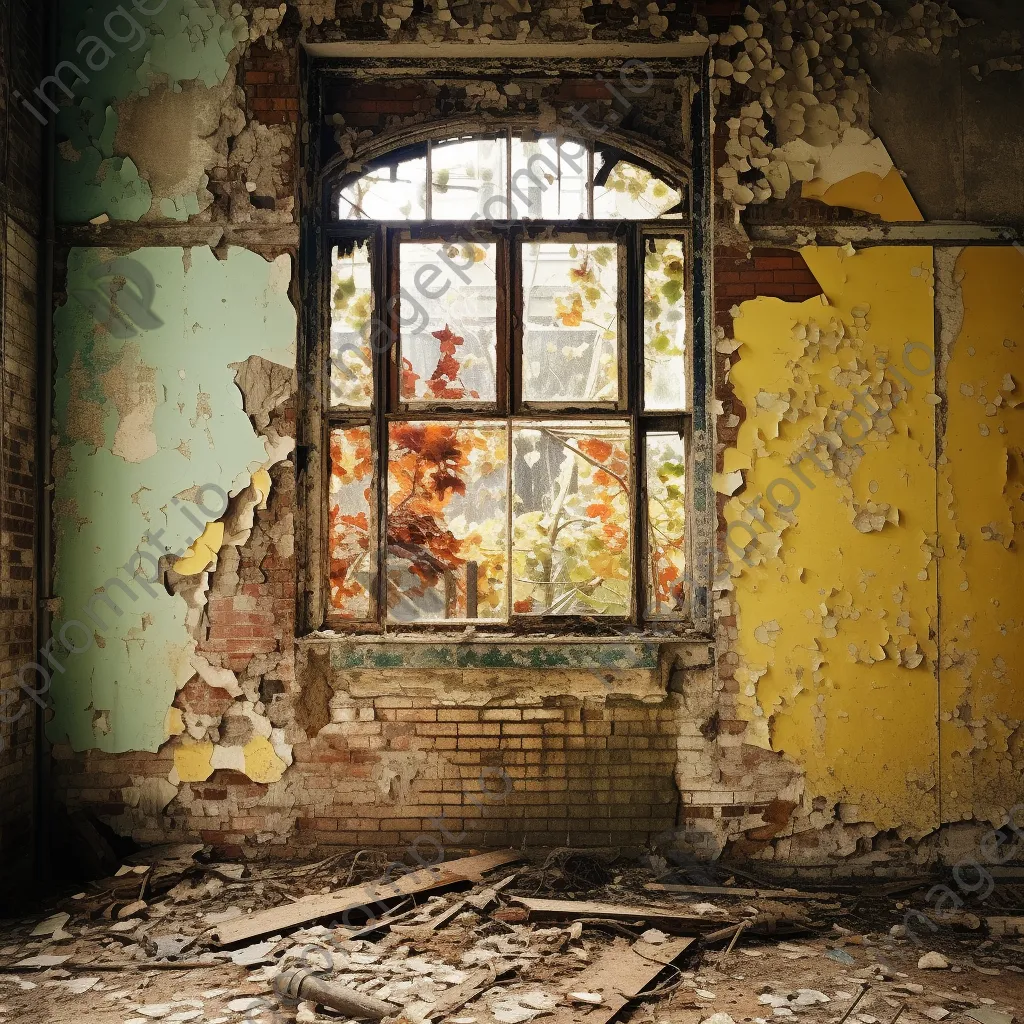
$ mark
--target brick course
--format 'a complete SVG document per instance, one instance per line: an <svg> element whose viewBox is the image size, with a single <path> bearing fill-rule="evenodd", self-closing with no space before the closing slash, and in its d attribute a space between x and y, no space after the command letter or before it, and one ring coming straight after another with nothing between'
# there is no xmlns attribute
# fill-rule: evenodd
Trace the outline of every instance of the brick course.
<svg viewBox="0 0 1024 1024"><path fill-rule="evenodd" d="M14 686L19 668L34 659L35 637L34 545L37 517L35 487L37 273L42 142L41 127L13 98L14 89L29 95L42 74L43 5L14 4L11 18L0 19L0 90L10 127L0 139L0 280L2 423L0 442L0 677L5 687ZM6 868L0 877L0 905L26 896L32 849L32 774L35 716L32 702L21 700L5 706L4 719L17 717L14 722L0 721L0 863Z"/></svg>

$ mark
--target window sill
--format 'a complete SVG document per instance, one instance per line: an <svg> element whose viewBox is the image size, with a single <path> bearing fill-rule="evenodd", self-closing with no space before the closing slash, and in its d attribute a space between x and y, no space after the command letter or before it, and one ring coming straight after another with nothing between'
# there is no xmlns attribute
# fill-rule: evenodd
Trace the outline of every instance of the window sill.
<svg viewBox="0 0 1024 1024"><path fill-rule="evenodd" d="M296 643L307 652L329 653L332 670L407 668L428 669L516 669L619 670L644 669L656 672L671 662L690 667L712 664L713 646L709 637L694 633L644 633L584 636L486 634L481 632L377 634L342 633L319 631L297 639Z"/></svg>

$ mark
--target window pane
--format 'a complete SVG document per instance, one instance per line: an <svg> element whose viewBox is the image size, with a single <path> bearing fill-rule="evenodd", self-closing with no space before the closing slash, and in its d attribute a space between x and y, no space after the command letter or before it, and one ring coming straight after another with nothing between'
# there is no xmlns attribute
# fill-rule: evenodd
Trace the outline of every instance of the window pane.
<svg viewBox="0 0 1024 1024"><path fill-rule="evenodd" d="M514 425L513 430L513 609L519 614L626 616L631 608L631 524L629 487L631 455L629 424L563 421Z"/></svg>
<svg viewBox="0 0 1024 1024"><path fill-rule="evenodd" d="M685 526L685 460L684 443L678 434L659 433L648 435L646 441L646 475L648 510L648 614L662 616L679 614L684 610Z"/></svg>
<svg viewBox="0 0 1024 1024"><path fill-rule="evenodd" d="M507 220L509 215L507 203L506 138L447 142L431 146L431 219L468 220L475 217L491 220Z"/></svg>
<svg viewBox="0 0 1024 1024"><path fill-rule="evenodd" d="M580 243L572 244L541 242L522 245L523 315L522 385L524 401L613 402L618 398L619 318L617 306L618 278L617 246L604 243Z"/></svg>
<svg viewBox="0 0 1024 1024"><path fill-rule="evenodd" d="M370 429L367 425L333 430L330 436L331 463L329 529L330 585L330 605L333 613L344 618L361 620L370 618L371 555L370 504L371 498L372 462Z"/></svg>
<svg viewBox="0 0 1024 1024"><path fill-rule="evenodd" d="M519 138L512 138L512 194L513 214L515 218L575 219L587 216L587 186L588 164L586 147L578 143L565 141L560 146L555 138L545 138L529 141Z"/></svg>
<svg viewBox="0 0 1024 1024"><path fill-rule="evenodd" d="M400 394L403 401L492 402L496 400L496 244L495 243L402 243L400 248L401 320L401 346L402 366Z"/></svg>
<svg viewBox="0 0 1024 1024"><path fill-rule="evenodd" d="M340 248L333 249L331 279L331 405L359 408L370 408L373 394L372 359L369 341L371 332L373 301L368 244L356 244L350 253L343 255Z"/></svg>
<svg viewBox="0 0 1024 1024"><path fill-rule="evenodd" d="M371 171L341 190L339 198L339 218L344 219L399 220L421 220L425 218L426 172L426 157L421 157Z"/></svg>
<svg viewBox="0 0 1024 1024"><path fill-rule="evenodd" d="M603 185L594 184L594 218L599 219L644 219L660 217L682 201L682 193L645 169L620 159L611 169ZM599 179L604 157L599 151L595 151L595 178ZM669 217L681 217L681 212L673 212Z"/></svg>
<svg viewBox="0 0 1024 1024"><path fill-rule="evenodd" d="M401 422L390 424L390 452L388 474L387 581L389 618L400 621L471 619L502 619L506 618L507 528L507 425L484 422L468 424Z"/></svg>
<svg viewBox="0 0 1024 1024"><path fill-rule="evenodd" d="M681 410L687 407L685 355L686 333L686 294L685 255L682 241L675 239L649 239L654 245L654 251L645 251L644 298L644 350L645 372L644 403L646 410Z"/></svg>

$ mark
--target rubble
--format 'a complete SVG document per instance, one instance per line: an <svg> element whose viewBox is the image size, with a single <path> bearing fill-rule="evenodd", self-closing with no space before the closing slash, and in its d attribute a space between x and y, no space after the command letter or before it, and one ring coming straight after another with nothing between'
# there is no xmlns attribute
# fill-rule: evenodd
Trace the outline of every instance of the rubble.
<svg viewBox="0 0 1024 1024"><path fill-rule="evenodd" d="M987 937L950 926L930 936L933 948L922 956L912 936L889 933L916 899L921 906L927 883L900 902L881 886L832 886L827 893L795 885L751 888L676 884L666 862L642 866L581 856L542 860L504 851L458 857L429 868L392 862L367 853L342 853L308 864L211 862L204 847L194 844L142 852L101 880L27 920L9 923L0 937L0 1002L18 1021L96 1020L212 1024L378 1020L399 1024L611 1024L611 1020L651 1024L758 1024L803 1018L809 1024L885 1024L970 1018L977 1024L1015 1024L1024 967L1024 943L1008 931ZM939 966L949 968L949 992L932 984ZM127 920L117 914L133 903L141 904Z"/></svg>

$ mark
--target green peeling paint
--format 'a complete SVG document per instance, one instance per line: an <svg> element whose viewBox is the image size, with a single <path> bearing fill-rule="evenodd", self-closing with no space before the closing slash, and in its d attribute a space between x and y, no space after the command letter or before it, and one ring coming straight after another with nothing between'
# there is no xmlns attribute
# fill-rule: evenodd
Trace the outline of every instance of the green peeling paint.
<svg viewBox="0 0 1024 1024"><path fill-rule="evenodd" d="M109 751L156 750L165 738L165 718L177 688L193 675L190 659L196 645L186 628L186 602L140 576L131 579L132 559L151 580L157 575L152 561L138 556L148 548L145 535L164 529L159 548L181 553L200 532L186 512L203 524L219 516L224 492L237 493L268 458L264 442L254 433L230 366L253 355L293 368L295 359L296 315L287 295L291 261L284 255L272 263L251 252L233 247L222 262L204 248L142 248L128 257L151 273L157 286L150 311L163 323L125 339L114 336L76 295L96 302L96 282L88 271L108 256L105 250L72 249L68 263L68 301L56 311L56 543L55 592L61 604L53 629L63 671L53 673L51 696L54 715L47 732L54 741L68 740L76 750L95 747ZM93 715L108 711L109 732L94 732ZM214 485L200 497L193 488ZM102 597L104 589L120 614ZM90 608L102 625L89 619Z"/></svg>
<svg viewBox="0 0 1024 1024"><path fill-rule="evenodd" d="M658 668L661 645L657 642L629 643L562 644L453 643L441 641L429 644L390 642L363 643L346 641L332 644L330 652L332 670L403 668L436 669L516 669L654 669Z"/></svg>
<svg viewBox="0 0 1024 1024"><path fill-rule="evenodd" d="M57 217L64 222L83 222L105 213L115 220L139 220L152 207L152 192L130 160L121 160L112 150L119 119L114 108L118 102L162 84L180 92L182 82L199 81L209 89L224 81L230 68L229 55L248 34L245 18L240 14L224 19L213 0L161 0L138 0L137 7L127 0L62 0L61 61L71 62L61 70L61 81L75 96L68 102L63 92L51 83L46 95L62 102L57 124L62 159L57 162ZM199 206L196 196L176 200L172 208L186 216Z"/></svg>

